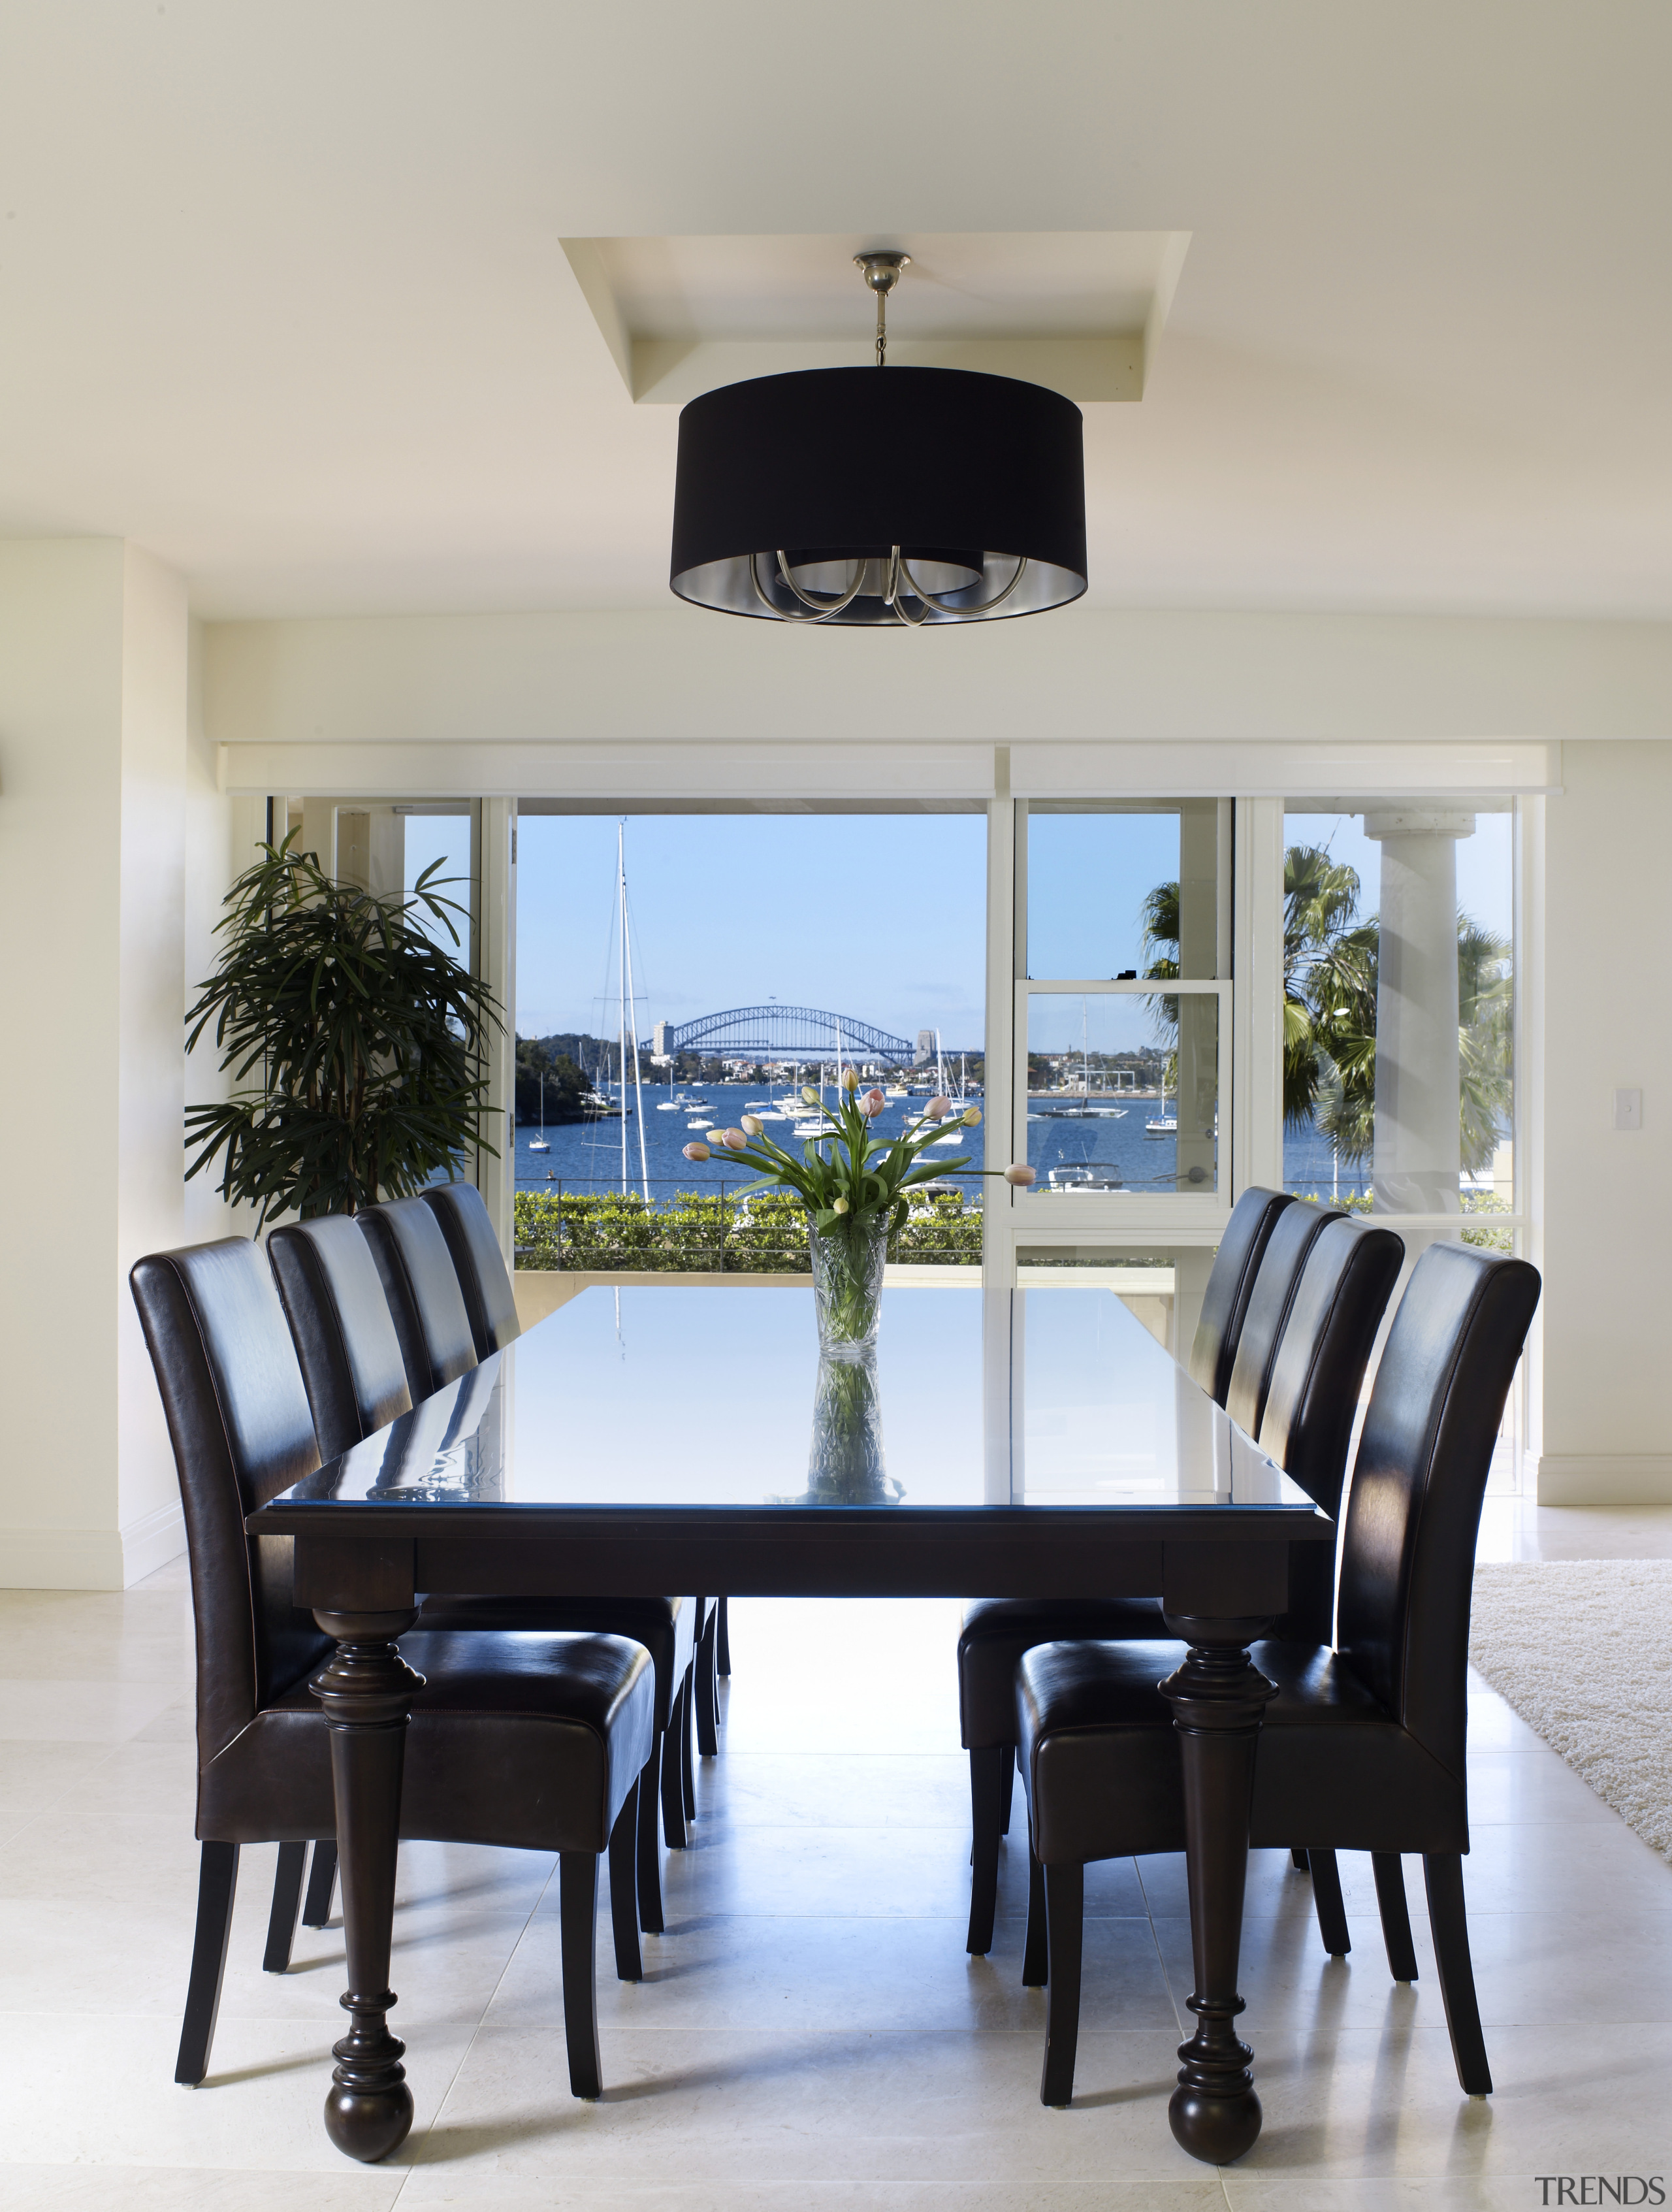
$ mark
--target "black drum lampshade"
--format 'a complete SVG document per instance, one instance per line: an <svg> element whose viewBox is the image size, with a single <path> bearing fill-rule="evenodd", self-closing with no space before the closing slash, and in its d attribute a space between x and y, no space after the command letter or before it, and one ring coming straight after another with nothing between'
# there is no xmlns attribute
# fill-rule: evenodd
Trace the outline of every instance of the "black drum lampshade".
<svg viewBox="0 0 1672 2212"><path fill-rule="evenodd" d="M1087 589L1082 422L1079 409L1057 392L1018 380L948 368L827 368L755 379L712 391L685 405L680 418L671 562L671 589L689 603L739 615L832 625L936 626L1037 612L1072 602Z"/></svg>

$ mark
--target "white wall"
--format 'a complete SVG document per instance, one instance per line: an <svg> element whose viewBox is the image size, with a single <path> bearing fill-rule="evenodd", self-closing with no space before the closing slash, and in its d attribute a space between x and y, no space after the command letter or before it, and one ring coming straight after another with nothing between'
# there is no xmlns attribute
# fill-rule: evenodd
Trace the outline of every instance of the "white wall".
<svg viewBox="0 0 1672 2212"><path fill-rule="evenodd" d="M936 747L1050 741L1302 741L1672 737L1672 623L1072 610L956 630L817 632L673 606L659 611L213 623L205 653L206 717L221 743L297 744L790 740Z"/></svg>
<svg viewBox="0 0 1672 2212"><path fill-rule="evenodd" d="M174 1554L182 1545L177 1492L161 1408L126 1289L126 1269L141 1252L183 1240L179 1156L188 621L180 582L146 556L109 539L0 543L0 944L5 947L6 1014L15 1047L9 1081L0 1088L0 1139L10 1170L5 1267L0 1270L0 1351L9 1419L6 1452L0 1462L0 1584L119 1588Z"/></svg>
<svg viewBox="0 0 1672 2212"><path fill-rule="evenodd" d="M1672 1503L1672 1365L1666 1349L1672 1316L1672 1023L1668 1015L1667 951L1672 947L1672 744L1601 742L1564 749L1564 793L1547 802L1544 1030L1543 1434L1537 1486L1542 1503ZM1612 1128L1612 1094L1618 1086L1644 1091L1644 1127L1634 1133Z"/></svg>

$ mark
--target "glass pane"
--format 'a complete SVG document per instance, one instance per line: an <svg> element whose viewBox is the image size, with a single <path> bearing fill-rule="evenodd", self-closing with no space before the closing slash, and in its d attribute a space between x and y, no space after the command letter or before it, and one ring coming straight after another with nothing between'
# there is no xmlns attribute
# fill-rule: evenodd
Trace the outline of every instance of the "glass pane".
<svg viewBox="0 0 1672 2212"><path fill-rule="evenodd" d="M793 1194L738 1194L756 1178L720 1154L690 1163L683 1149L754 1115L791 1152L821 1133L821 1109L802 1100L803 1085L833 1100L839 1071L852 1067L886 1092L875 1133L897 1137L938 1090L973 1106L984 1103L986 820L979 814L781 815L753 813L629 816L522 813L518 821L517 1235L521 1266L662 1272L807 1272L806 1215ZM981 1255L981 1131L964 1128L929 1150L937 1178L917 1191L895 1254L901 1263L972 1266Z"/></svg>
<svg viewBox="0 0 1672 2212"><path fill-rule="evenodd" d="M1030 1195L1157 1194L1181 1190L1211 1195L1217 1188L1218 999L1214 994L1031 994L1027 1000L1027 1161L1039 1175Z"/></svg>
<svg viewBox="0 0 1672 2212"><path fill-rule="evenodd" d="M1513 816L1507 801L1434 805L1387 799L1351 813L1288 811L1285 817L1285 1186L1382 1214L1513 1210Z"/></svg>
<svg viewBox="0 0 1672 2212"><path fill-rule="evenodd" d="M1209 799L1142 807L1083 810L1033 802L1027 817L1027 975L1039 978L1117 980L1123 975L1213 979L1217 975L1220 946L1218 859L1220 801Z"/></svg>

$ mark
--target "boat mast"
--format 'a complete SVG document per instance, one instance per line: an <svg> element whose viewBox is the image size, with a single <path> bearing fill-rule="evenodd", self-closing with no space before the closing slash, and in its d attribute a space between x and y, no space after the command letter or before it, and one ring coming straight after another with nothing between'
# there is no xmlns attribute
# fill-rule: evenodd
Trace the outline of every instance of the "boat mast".
<svg viewBox="0 0 1672 2212"><path fill-rule="evenodd" d="M618 822L618 921L621 935L621 957L618 968L619 1004L618 1037L618 1066L621 1121L621 1184L622 1195L627 1195L627 1151L625 1105L626 1088L627 984L626 976L626 903L623 846L624 823Z"/></svg>
<svg viewBox="0 0 1672 2212"><path fill-rule="evenodd" d="M624 866L624 823L618 823L618 871L620 880L622 951L623 1034L631 1036L643 1198L647 1206L650 1202L640 1067L636 1028L636 1002L633 987L630 936ZM622 1068L622 1108L623 1190L625 1194L627 1141L625 1105L625 1057Z"/></svg>

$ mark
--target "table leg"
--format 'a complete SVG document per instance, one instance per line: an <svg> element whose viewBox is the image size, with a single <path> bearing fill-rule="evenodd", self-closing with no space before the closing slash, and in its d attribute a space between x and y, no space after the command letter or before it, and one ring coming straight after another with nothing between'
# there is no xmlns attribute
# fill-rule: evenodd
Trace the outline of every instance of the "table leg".
<svg viewBox="0 0 1672 2212"><path fill-rule="evenodd" d="M329 1720L348 1987L340 2002L352 2021L349 2033L333 2046L336 2063L325 2107L326 2131L339 2149L361 2161L376 2161L395 2149L409 2131L415 2108L400 2061L406 2046L389 2032L385 2017L397 2001L388 1984L404 1745L411 1698L424 1682L402 1659L395 1639L417 1619L415 1610L378 1613L314 1612L318 1626L338 1641L335 1654L310 1685Z"/></svg>
<svg viewBox="0 0 1672 2212"><path fill-rule="evenodd" d="M1207 2163L1227 2164L1252 2148L1263 2118L1250 2069L1252 2053L1231 2025L1244 2006L1237 1989L1255 1757L1264 1706L1275 1688L1251 1663L1247 1647L1269 1626L1265 1620L1215 1620L1166 1615L1169 1632L1190 1645L1184 1662L1160 1687L1172 1708L1182 1756L1195 1987L1188 2005L1199 2022L1193 2037L1178 2049L1182 2069L1168 2108L1171 2125L1180 2147Z"/></svg>

